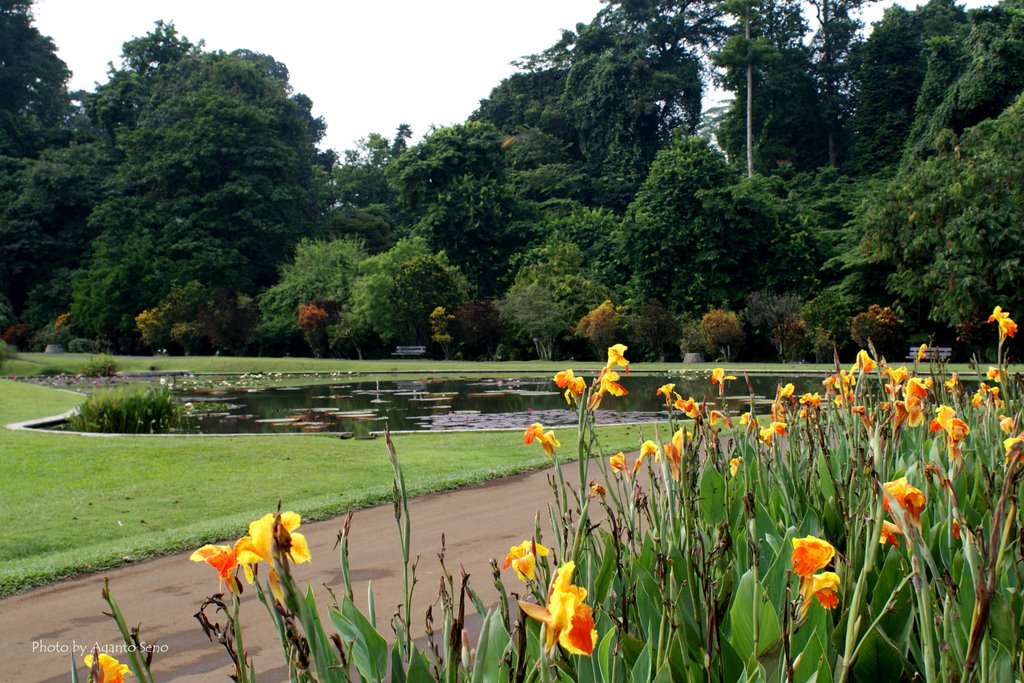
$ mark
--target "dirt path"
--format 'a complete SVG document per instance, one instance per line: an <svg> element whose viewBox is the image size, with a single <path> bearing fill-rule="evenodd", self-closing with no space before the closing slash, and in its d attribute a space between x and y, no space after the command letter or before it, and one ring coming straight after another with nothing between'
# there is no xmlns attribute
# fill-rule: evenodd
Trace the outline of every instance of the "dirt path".
<svg viewBox="0 0 1024 683"><path fill-rule="evenodd" d="M227 681L231 670L222 647L207 640L193 616L206 596L219 590L216 573L207 565L188 562L188 552L81 577L0 600L0 647L4 661L0 674L2 683L26 680L63 683L68 680L72 653L81 667L82 653L94 645L117 647L121 641L113 621L102 614L106 606L100 595L104 577L108 580L129 625L141 624L142 639L159 647L152 668L156 681ZM413 611L414 627L422 633L425 607L436 599L441 570L437 558L443 532L446 538L448 569L457 575L459 562L471 576L474 586L489 605L496 601L489 564L490 558L503 559L509 548L532 534L536 512L542 511L542 529L547 529L546 507L553 499L547 480L551 468L449 492L424 496L410 502L414 554L421 554ZM379 629L388 637L390 618L401 598L401 553L391 504L357 511L352 524L350 563L357 602L365 607L368 582L373 582ZM340 593L342 582L338 554L333 548L343 519L301 525L309 541L313 562L293 569L299 584L313 586L323 606L328 598L323 583ZM262 683L288 680L282 654L268 616L251 589L244 593L242 612L247 647ZM520 584L510 569L504 578L508 590L517 590ZM576 463L565 466L566 479L576 486Z"/></svg>

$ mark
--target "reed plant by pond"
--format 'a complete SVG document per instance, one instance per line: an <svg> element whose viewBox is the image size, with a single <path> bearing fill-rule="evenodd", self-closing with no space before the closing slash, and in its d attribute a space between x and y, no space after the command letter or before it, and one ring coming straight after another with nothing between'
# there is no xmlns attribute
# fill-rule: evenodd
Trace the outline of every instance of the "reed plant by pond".
<svg viewBox="0 0 1024 683"><path fill-rule="evenodd" d="M165 385L152 386L133 385L98 390L91 394L75 413L68 418L68 425L72 430L84 432L135 434L149 434L164 433L178 424L185 407L174 402L170 388Z"/></svg>
<svg viewBox="0 0 1024 683"><path fill-rule="evenodd" d="M553 378L580 422L576 443L565 443L539 423L525 427L525 447L539 447L552 459L552 500L543 523L522 530L522 544L494 549L493 578L500 599L487 608L467 575L455 576L441 554L443 580L439 599L427 616L427 639L414 640L413 626L423 620L409 611L420 559L408 554L415 521L409 519L404 476L395 446L387 440L406 600L386 626L376 616L356 609L348 569L347 527L339 542L343 580L319 606L311 589L299 589L309 552L296 514L278 509L253 522L233 546L202 546L191 559L211 566L211 596L199 613L204 628L233 661L236 681L256 679L238 610L241 590L255 590L278 630L291 681L498 681L1008 681L1024 675L1024 546L1018 497L1024 472L1020 376L1006 373L1004 347L1017 331L1012 319L997 307L990 319L999 334L999 363L987 369L974 393L923 351L910 367L894 367L865 349L848 369L837 363L818 391L796 395L791 385L780 385L769 407L733 413L724 397L743 389L744 381L719 368L711 374L707 399L680 395L670 383L658 389L666 408L664 427L631 455L604 452L594 434L594 409L630 390L625 346L610 347L607 365L592 379L565 369ZM574 488L561 479L559 464L565 450L577 452L581 486ZM151 680L144 653L133 648L125 665L141 680ZM105 595L129 645L138 644L108 590ZM466 630L468 610L483 618L479 634ZM99 681L103 671L98 658L91 673Z"/></svg>

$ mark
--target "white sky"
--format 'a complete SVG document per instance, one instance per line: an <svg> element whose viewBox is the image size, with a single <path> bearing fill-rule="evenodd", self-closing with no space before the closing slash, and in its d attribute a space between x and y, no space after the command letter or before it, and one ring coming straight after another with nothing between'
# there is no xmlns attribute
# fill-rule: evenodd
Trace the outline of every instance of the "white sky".
<svg viewBox="0 0 1024 683"><path fill-rule="evenodd" d="M60 56L73 72L70 88L90 90L107 80L108 63L118 64L122 43L150 32L156 20L173 21L179 33L194 42L205 40L206 49L230 51L241 48L268 54L288 66L292 87L312 98L315 114L325 117L329 129L321 146L343 151L372 131L391 137L399 123L409 123L417 140L433 125L442 126L464 121L493 87L515 70L509 62L549 47L578 22L589 22L603 4L596 0L252 0L37 0L34 9L37 28L54 40ZM865 22L877 20L893 0L871 4L863 15ZM970 7L991 3L984 0L967 0ZM907 7L919 4L916 0L900 0Z"/></svg>

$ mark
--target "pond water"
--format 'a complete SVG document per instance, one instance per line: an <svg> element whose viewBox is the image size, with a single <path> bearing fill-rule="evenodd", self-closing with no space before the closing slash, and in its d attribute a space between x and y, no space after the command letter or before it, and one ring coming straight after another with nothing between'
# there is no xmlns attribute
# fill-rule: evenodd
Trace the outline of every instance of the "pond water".
<svg viewBox="0 0 1024 683"><path fill-rule="evenodd" d="M357 381L286 387L217 386L209 389L179 388L175 392L179 401L192 404L193 409L184 426L184 431L204 433L259 433L338 432L360 437L384 430L385 422L391 430L462 430L506 428L523 428L531 422L541 422L546 427L575 425L576 418L550 377L494 379L442 379L424 378L361 382ZM598 424L665 421L664 401L655 391L665 382L674 382L678 393L714 402L719 398L707 375L675 376L633 374L620 380L630 393L622 397L606 396L597 412ZM777 384L792 381L799 392L821 390L821 377L780 377L776 375L750 377L758 402L766 404L774 397ZM750 399L742 378L727 385L732 390L726 400L733 411L745 411Z"/></svg>

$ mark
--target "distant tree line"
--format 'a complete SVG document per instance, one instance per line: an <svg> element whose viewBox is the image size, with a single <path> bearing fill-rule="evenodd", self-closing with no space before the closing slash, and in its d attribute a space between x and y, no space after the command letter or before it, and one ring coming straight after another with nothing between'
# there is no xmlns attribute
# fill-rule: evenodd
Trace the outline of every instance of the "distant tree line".
<svg viewBox="0 0 1024 683"><path fill-rule="evenodd" d="M407 125L388 135L374 132L341 154L319 148L327 123L313 115L311 99L292 90L286 65L252 51L210 52L165 23L123 45L121 60L93 92L67 92L68 69L33 24L31 0L0 3L0 328L5 342L26 350L58 342L75 351L387 356L397 344L426 344L436 357L517 358L595 355L613 339L629 342L639 358L669 360L694 351L730 358L830 359L834 349L871 342L893 357L924 341L952 346L959 357L990 352L981 325L994 304L1024 311L1024 97L1024 0L966 12L951 0L931 0L917 9L889 8L868 34L857 18L865 0L607 1L601 10L542 53L525 57L464 123L432 130L415 145ZM704 111L701 103L713 82L736 94L727 105Z"/></svg>

